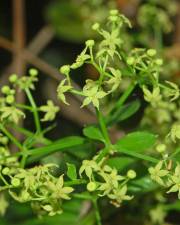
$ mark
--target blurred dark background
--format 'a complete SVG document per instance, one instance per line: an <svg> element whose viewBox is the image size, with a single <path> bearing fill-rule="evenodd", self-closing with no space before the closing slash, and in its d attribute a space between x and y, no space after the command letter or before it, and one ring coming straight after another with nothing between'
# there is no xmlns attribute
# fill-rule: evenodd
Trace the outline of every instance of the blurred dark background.
<svg viewBox="0 0 180 225"><path fill-rule="evenodd" d="M91 30L91 25L97 21L102 23L107 16L110 8L117 8L129 18L135 28L130 33L128 39L133 47L136 44L141 47L157 47L153 39L146 37L152 32L145 28L142 33L142 28L138 23L137 15L140 7L150 1L132 0L28 0L0 0L0 87L8 83L8 76L12 73L16 73L21 76L27 73L29 68L34 67L39 70L39 77L40 81L37 85L37 90L34 95L38 105L45 103L47 99L53 99L56 104L60 105L61 109L56 121L56 129L48 134L53 140L63 136L81 134L81 129L84 125L95 122L94 112L91 107L84 109L80 109L81 100L69 95L68 97L71 107L60 104L56 97L56 88L62 76L59 72L59 67L65 64L70 64L75 60L76 56L83 48L85 40L91 38L97 38ZM25 225L48 225L52 224L63 225L74 225L83 202L72 202L67 206L71 214L66 213L63 217L46 218L40 221L33 215L29 207L22 205L15 205L13 201L6 217L0 220L0 225L18 224ZM169 13L173 27L169 32L163 34L164 47L163 54L168 60L173 59L176 65L180 58L180 18L179 1L170 1L170 6L166 4L167 0L154 0L155 4L160 8L166 6L165 10ZM142 214L143 209L135 206L141 205L142 201L141 197L136 201L132 207L128 208L129 212L125 222L123 222L127 207L123 208L121 212L115 209L106 211L103 216L106 224L123 225L132 224L133 218ZM77 85L81 87L87 78L95 79L99 75L90 67L84 67L84 68L74 72L72 76ZM136 126L141 117L143 109L141 109L132 119L129 123L124 124L125 127ZM175 68L171 78L179 82L179 67L174 65ZM88 219L78 225L90 225L94 224L93 217L90 212ZM121 133L121 131L112 129L112 138L116 139ZM21 92L17 96L17 100L22 103L27 101ZM179 222L170 215L170 221L178 225ZM141 94L137 89L133 96L141 98ZM25 126L31 127L31 120L27 119ZM143 224L139 221L147 218L137 218L137 225ZM88 210L90 205L85 204L84 208ZM147 196L146 201L147 206L149 199ZM140 32L141 36L136 35Z"/></svg>

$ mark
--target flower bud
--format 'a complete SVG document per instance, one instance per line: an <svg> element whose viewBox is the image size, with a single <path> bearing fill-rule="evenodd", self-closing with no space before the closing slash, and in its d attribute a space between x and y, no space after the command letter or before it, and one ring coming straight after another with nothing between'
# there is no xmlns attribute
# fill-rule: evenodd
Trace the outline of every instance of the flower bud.
<svg viewBox="0 0 180 225"><path fill-rule="evenodd" d="M27 191L23 191L22 194L21 199L22 197L22 201L28 201L30 199L30 195Z"/></svg>
<svg viewBox="0 0 180 225"><path fill-rule="evenodd" d="M51 212L53 209L51 205L45 205L44 204L43 209L49 212Z"/></svg>
<svg viewBox="0 0 180 225"><path fill-rule="evenodd" d="M92 27L93 30L98 30L100 26L100 24L99 23L95 23Z"/></svg>
<svg viewBox="0 0 180 225"><path fill-rule="evenodd" d="M157 152L161 153L165 152L166 148L166 145L164 144L160 144L156 146L156 148Z"/></svg>
<svg viewBox="0 0 180 225"><path fill-rule="evenodd" d="M148 49L147 51L147 55L151 57L155 56L157 53L158 52L154 49Z"/></svg>
<svg viewBox="0 0 180 225"><path fill-rule="evenodd" d="M9 94L12 95L16 94L15 93L15 90L13 89L11 89Z"/></svg>
<svg viewBox="0 0 180 225"><path fill-rule="evenodd" d="M109 19L111 22L116 22L118 20L118 16L110 16Z"/></svg>
<svg viewBox="0 0 180 225"><path fill-rule="evenodd" d="M3 137L1 138L0 139L1 143L5 145L8 143L8 138L7 137Z"/></svg>
<svg viewBox="0 0 180 225"><path fill-rule="evenodd" d="M32 76L37 76L38 74L38 70L34 68L32 68L29 70L29 74Z"/></svg>
<svg viewBox="0 0 180 225"><path fill-rule="evenodd" d="M6 101L8 104L12 104L13 103L15 99L13 95L9 95L6 97Z"/></svg>
<svg viewBox="0 0 180 225"><path fill-rule="evenodd" d="M20 179L16 178L14 178L11 180L11 184L15 187L18 187L20 184Z"/></svg>
<svg viewBox="0 0 180 225"><path fill-rule="evenodd" d="M133 170L129 170L127 173L127 177L130 179L134 179L136 176L136 172Z"/></svg>
<svg viewBox="0 0 180 225"><path fill-rule="evenodd" d="M133 65L135 61L135 58L133 57L128 57L126 62L127 62L128 65Z"/></svg>
<svg viewBox="0 0 180 225"><path fill-rule="evenodd" d="M156 61L155 61L157 65L161 66L162 64L163 66L163 60L159 58L160 59L156 59Z"/></svg>
<svg viewBox="0 0 180 225"><path fill-rule="evenodd" d="M86 46L89 47L95 46L93 45L95 44L94 40L87 40L86 42Z"/></svg>
<svg viewBox="0 0 180 225"><path fill-rule="evenodd" d="M4 175L8 175L10 171L11 170L7 167L5 167L2 171L2 172Z"/></svg>
<svg viewBox="0 0 180 225"><path fill-rule="evenodd" d="M61 73L67 75L70 73L70 66L69 65L65 65L61 67L60 70Z"/></svg>
<svg viewBox="0 0 180 225"><path fill-rule="evenodd" d="M15 83L16 82L18 78L16 74L12 74L9 78L9 80L11 83Z"/></svg>
<svg viewBox="0 0 180 225"><path fill-rule="evenodd" d="M8 94L10 90L9 86L6 85L1 88L1 92L4 94Z"/></svg>
<svg viewBox="0 0 180 225"><path fill-rule="evenodd" d="M97 187L96 183L94 182L89 182L87 185L87 190L91 192L95 191Z"/></svg>
<svg viewBox="0 0 180 225"><path fill-rule="evenodd" d="M117 15L118 15L118 10L116 9L112 9L114 10L110 10L110 15L114 16Z"/></svg>

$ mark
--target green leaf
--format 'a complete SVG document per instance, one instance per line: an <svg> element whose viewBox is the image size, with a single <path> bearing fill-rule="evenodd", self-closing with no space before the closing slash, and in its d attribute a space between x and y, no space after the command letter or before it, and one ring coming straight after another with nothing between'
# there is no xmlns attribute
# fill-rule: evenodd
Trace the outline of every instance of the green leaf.
<svg viewBox="0 0 180 225"><path fill-rule="evenodd" d="M119 140L116 144L116 145L121 152L121 149L124 150L132 151L137 152L142 152L150 148L154 145L156 140L156 136L154 134L146 132L132 132L134 133L130 133L124 137Z"/></svg>
<svg viewBox="0 0 180 225"><path fill-rule="evenodd" d="M131 151L120 149L118 149L118 146L115 146L118 151L125 154L129 156L133 156L132 157L147 161L154 163L158 163L159 161L159 160L153 157L146 155Z"/></svg>
<svg viewBox="0 0 180 225"><path fill-rule="evenodd" d="M171 159L175 159L176 161L180 162L180 153L179 155L180 151L180 147L177 147L173 153L171 154L169 158Z"/></svg>
<svg viewBox="0 0 180 225"><path fill-rule="evenodd" d="M53 153L60 151L65 151L65 150L73 147L83 145L87 143L86 139L78 136L69 136L71 137L66 137L54 142L54 143L41 147L32 149L29 151L28 152L28 153L30 156L28 160L29 163L32 162L36 161L41 158ZM23 152L22 153L23 155Z"/></svg>
<svg viewBox="0 0 180 225"><path fill-rule="evenodd" d="M84 159L90 158L94 156L95 153L96 155L96 152L97 148L95 143L90 141L91 142L86 141L84 144L71 147L72 148L66 148L65 151L67 153L72 157L75 159L78 159L82 161Z"/></svg>
<svg viewBox="0 0 180 225"><path fill-rule="evenodd" d="M133 181L132 182L131 184L133 185L129 187L129 190L133 192L142 192L140 193L144 192L143 193L152 191L158 187L158 185L154 182L152 180L149 176L146 176L142 177Z"/></svg>
<svg viewBox="0 0 180 225"><path fill-rule="evenodd" d="M73 164L67 163L67 170L68 168L67 172L67 176L72 180L76 180L77 178L76 166Z"/></svg>
<svg viewBox="0 0 180 225"><path fill-rule="evenodd" d="M98 140L104 142L105 142L104 138L101 132L97 127L93 126L89 126L83 129L83 134L87 137L94 140Z"/></svg>
<svg viewBox="0 0 180 225"><path fill-rule="evenodd" d="M124 105L121 107L120 107L115 111L107 117L106 122L107 125L110 126L114 125L114 124L127 119L137 112L139 110L140 106L140 101L138 100L136 100L132 102Z"/></svg>
<svg viewBox="0 0 180 225"><path fill-rule="evenodd" d="M172 203L168 204L167 204L164 206L165 210L169 210L167 211L171 210L175 210L180 211L180 201L178 200Z"/></svg>
<svg viewBox="0 0 180 225"><path fill-rule="evenodd" d="M125 168L127 167L135 161L135 159L128 157L113 157L115 158L111 158L107 160L107 163L110 167L115 168L119 171L121 171Z"/></svg>

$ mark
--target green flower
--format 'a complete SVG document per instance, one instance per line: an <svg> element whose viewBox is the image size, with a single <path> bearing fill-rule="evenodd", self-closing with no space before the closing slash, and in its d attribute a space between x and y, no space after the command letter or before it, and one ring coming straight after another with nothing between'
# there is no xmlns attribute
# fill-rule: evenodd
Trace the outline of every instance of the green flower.
<svg viewBox="0 0 180 225"><path fill-rule="evenodd" d="M180 124L178 123L174 123L169 134L167 135L171 137L169 138L171 138L173 142L176 142L176 139L180 139Z"/></svg>
<svg viewBox="0 0 180 225"><path fill-rule="evenodd" d="M158 106L156 105L161 101L162 97L160 93L160 91L159 87L157 87L153 88L153 91L151 92L144 86L143 85L144 98L147 102L152 103L150 104L154 107Z"/></svg>
<svg viewBox="0 0 180 225"><path fill-rule="evenodd" d="M118 46L119 48L122 44L123 43L121 37L120 39L119 31L120 33L119 27L110 32L103 30L100 31L100 33L103 37L104 39L105 40L101 41L99 48L100 49L97 54L97 58L98 58L107 53L112 59L114 56L114 54L116 54L121 58L118 52L116 50Z"/></svg>
<svg viewBox="0 0 180 225"><path fill-rule="evenodd" d="M170 88L167 89L165 94L166 94L167 97L171 97L171 101L173 101L179 98L180 94L179 88L178 85L172 82L166 81L167 84L169 84Z"/></svg>
<svg viewBox="0 0 180 225"><path fill-rule="evenodd" d="M55 202L56 203L53 202L52 206L51 204L47 204L42 206L40 204L40 208L41 207L47 212L49 216L53 216L57 214L62 214L63 210L59 207L61 206L59 203Z"/></svg>
<svg viewBox="0 0 180 225"><path fill-rule="evenodd" d="M174 175L170 177L170 183L171 183L173 184L169 191L166 193L177 192L178 192L178 197L180 200L180 165L178 164L175 169L175 171Z"/></svg>
<svg viewBox="0 0 180 225"><path fill-rule="evenodd" d="M67 77L69 75L70 71L70 66L69 65L65 65L61 67L60 70L61 73L66 75Z"/></svg>
<svg viewBox="0 0 180 225"><path fill-rule="evenodd" d="M31 76L33 75L29 76L24 76L18 79L15 83L21 90L30 89L34 90L35 89L34 82L37 82L38 80L39 79L35 76Z"/></svg>
<svg viewBox="0 0 180 225"><path fill-rule="evenodd" d="M151 219L154 225L155 224L164 224L164 220L166 215L166 213L164 209L161 205L159 205L155 208L151 209L149 214L150 214Z"/></svg>
<svg viewBox="0 0 180 225"><path fill-rule="evenodd" d="M119 86L121 82L122 78L122 75L120 70L117 70L113 68L109 68L113 76L107 81L106 80L106 85L107 83L109 87L110 85L111 89L110 92L114 92Z"/></svg>
<svg viewBox="0 0 180 225"><path fill-rule="evenodd" d="M65 85L65 83L67 80L68 79L63 79L65 80L62 80L58 86L57 91L57 95L60 100L64 103L68 105L70 104L68 103L67 103L64 93L65 93L72 89L72 86L68 85Z"/></svg>
<svg viewBox="0 0 180 225"><path fill-rule="evenodd" d="M103 98L108 94L103 91L97 89L99 89L97 85L91 88L86 89L86 87L83 88L83 95L87 97L85 98L81 107L83 107L91 103L92 101L92 103L95 107L99 109L99 100Z"/></svg>
<svg viewBox="0 0 180 225"><path fill-rule="evenodd" d="M64 187L64 182L63 175L61 175L58 179L56 183L52 182L48 182L47 185L47 186L50 190L52 194L51 195L52 198L57 199L63 199L68 200L70 199L69 194L75 190L71 187Z"/></svg>
<svg viewBox="0 0 180 225"><path fill-rule="evenodd" d="M0 108L0 113L1 113L0 117L1 121L3 121L7 119L8 120L17 124L20 118L23 117L24 119L25 115L21 110L20 110L13 106L4 106Z"/></svg>
<svg viewBox="0 0 180 225"><path fill-rule="evenodd" d="M161 161L154 167L150 167L148 170L150 174L151 179L155 181L159 184L163 186L164 186L164 182L162 178L162 177L166 176L169 172L170 171L162 169L163 163L163 161Z"/></svg>
<svg viewBox="0 0 180 225"><path fill-rule="evenodd" d="M91 180L92 176L93 170L95 171L99 170L99 167L97 163L93 160L83 160L82 165L80 168L79 173L81 177L82 175L82 173L85 172L85 173L90 180Z"/></svg>
<svg viewBox="0 0 180 225"><path fill-rule="evenodd" d="M114 189L112 194L108 194L108 197L114 201L111 201L111 203L115 205L117 207L119 207L124 200L128 201L132 199L134 197L132 196L126 195L127 191L127 185L124 185L122 188Z"/></svg>
<svg viewBox="0 0 180 225"><path fill-rule="evenodd" d="M106 173L103 171L99 172L99 175L103 178L105 182L100 185L98 189L98 190L103 191L103 194L100 194L100 196L108 195L110 192L117 188L118 188L119 182L120 181L124 180L125 178L122 176L118 175L117 171L116 169L112 169L110 173Z"/></svg>
<svg viewBox="0 0 180 225"><path fill-rule="evenodd" d="M72 70L73 69L76 69L80 67L84 64L86 60L90 59L90 55L86 54L87 46L76 59L76 62L71 65Z"/></svg>
<svg viewBox="0 0 180 225"><path fill-rule="evenodd" d="M54 105L54 103L50 100L48 100L47 103L47 105L44 105L40 107L40 111L45 112L44 118L40 120L43 121L50 121L54 120L55 117L57 112L59 111L59 107Z"/></svg>

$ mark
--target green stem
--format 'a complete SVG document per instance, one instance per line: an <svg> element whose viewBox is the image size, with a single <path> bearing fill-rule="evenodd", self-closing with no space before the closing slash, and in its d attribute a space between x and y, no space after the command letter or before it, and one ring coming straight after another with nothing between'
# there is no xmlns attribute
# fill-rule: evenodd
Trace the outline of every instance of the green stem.
<svg viewBox="0 0 180 225"><path fill-rule="evenodd" d="M28 149L26 148L24 148L24 151L22 153L22 158L20 163L20 167L23 168L25 167L27 158L28 156Z"/></svg>
<svg viewBox="0 0 180 225"><path fill-rule="evenodd" d="M72 195L74 196L73 197L80 199L91 200L92 202L92 196L87 194L79 193L80 194L77 193Z"/></svg>
<svg viewBox="0 0 180 225"><path fill-rule="evenodd" d="M30 103L33 109L33 112L35 124L37 133L40 133L41 131L40 121L38 112L36 104L30 91L27 87L25 90L25 91L29 100Z"/></svg>
<svg viewBox="0 0 180 225"><path fill-rule="evenodd" d="M95 213L96 217L97 225L102 225L101 220L101 218L98 206L97 202L97 198L96 198L94 199L93 200L93 204L95 209Z"/></svg>
<svg viewBox="0 0 180 225"><path fill-rule="evenodd" d="M99 71L101 71L99 81L99 85L100 87L103 81L104 75L105 77L105 72L108 61L108 54L105 59L104 65L102 69Z"/></svg>
<svg viewBox="0 0 180 225"><path fill-rule="evenodd" d="M160 52L163 46L162 33L162 31L159 25L156 25L154 28L155 37L156 45L156 50L157 48Z"/></svg>
<svg viewBox="0 0 180 225"><path fill-rule="evenodd" d="M125 91L117 102L115 106L111 111L110 114L114 112L116 108L120 108L124 103L127 99L134 89L136 85L136 82L135 82L131 84L126 91Z"/></svg>
<svg viewBox="0 0 180 225"><path fill-rule="evenodd" d="M68 181L64 182L64 185L67 186L71 186L75 185L86 184L87 182L87 181L82 179L78 179L76 180Z"/></svg>
<svg viewBox="0 0 180 225"><path fill-rule="evenodd" d="M24 135L30 137L28 136L32 136L34 134L32 132L26 129L15 124L10 124L9 128L10 127L11 127L15 129L17 131L18 131Z"/></svg>
<svg viewBox="0 0 180 225"><path fill-rule="evenodd" d="M122 153L136 158L147 161L154 163L158 163L159 161L159 160L153 157L146 155L144 155L136 152L120 149L117 148L119 147L115 145L115 148L119 150L118 151Z"/></svg>
<svg viewBox="0 0 180 225"><path fill-rule="evenodd" d="M29 106L21 104L16 104L18 103L14 104L14 106L19 108L31 111L33 111L33 108Z"/></svg>
<svg viewBox="0 0 180 225"><path fill-rule="evenodd" d="M101 130L105 140L106 144L106 146L110 146L111 144L111 143L108 132L106 126L102 113L97 109L96 110L97 117L100 125Z"/></svg>
<svg viewBox="0 0 180 225"><path fill-rule="evenodd" d="M98 162L99 162L107 155L109 151L109 147L105 147L105 148L101 150L96 160Z"/></svg>
<svg viewBox="0 0 180 225"><path fill-rule="evenodd" d="M5 128L1 123L0 125L0 129L13 143L22 151L24 151L24 149L20 142Z"/></svg>
<svg viewBox="0 0 180 225"><path fill-rule="evenodd" d="M81 96L85 96L82 91L72 90L68 91L73 94L80 95Z"/></svg>
<svg viewBox="0 0 180 225"><path fill-rule="evenodd" d="M101 69L99 67L96 63L95 61L89 61L88 63L95 67L95 68L99 73L100 75L102 73ZM104 72L104 73L107 77L112 78L112 75L107 72Z"/></svg>
<svg viewBox="0 0 180 225"><path fill-rule="evenodd" d="M5 185L9 186L9 184L8 183L2 175L0 172L0 178L4 183Z"/></svg>

